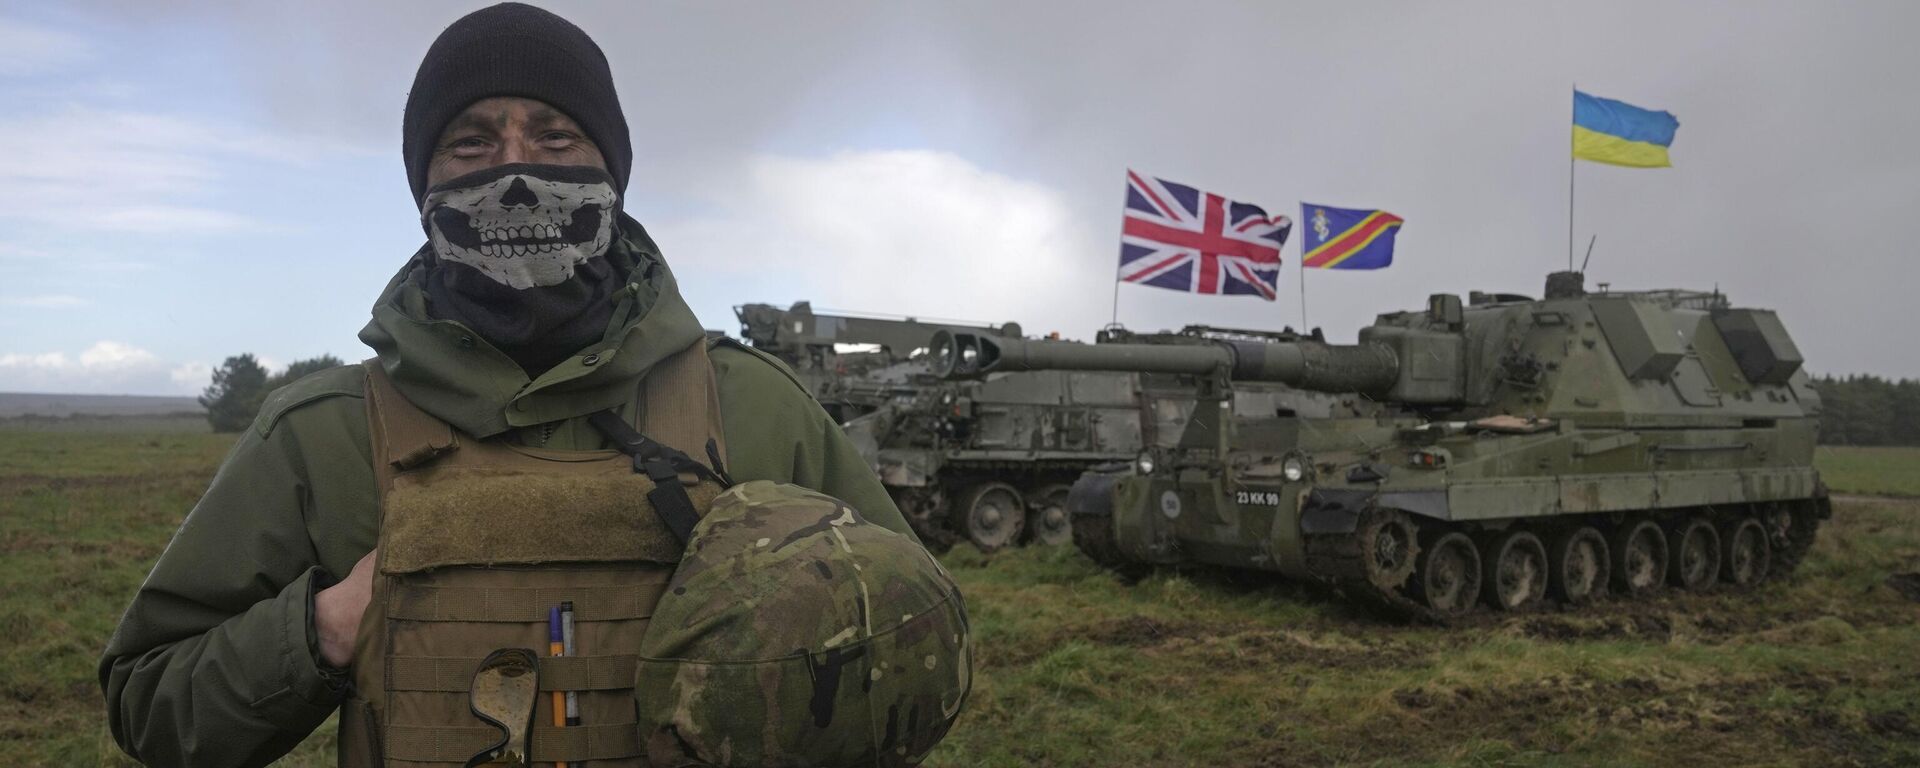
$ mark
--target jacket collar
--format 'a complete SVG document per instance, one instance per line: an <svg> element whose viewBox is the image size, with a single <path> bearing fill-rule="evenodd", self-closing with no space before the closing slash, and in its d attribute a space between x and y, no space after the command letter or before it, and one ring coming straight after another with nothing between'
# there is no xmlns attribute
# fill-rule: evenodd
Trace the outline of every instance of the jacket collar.
<svg viewBox="0 0 1920 768"><path fill-rule="evenodd" d="M486 438L512 429L558 421L628 404L635 398L637 384L657 362L705 338L703 328L680 294L674 277L641 224L622 213L619 222L621 237L613 248L633 266L627 286L613 297L621 303L605 336L532 380L505 354L457 321L431 318L421 281L425 248L415 254L394 277L373 307L372 319L358 337L375 350L379 362L399 390L412 403L470 435Z"/></svg>

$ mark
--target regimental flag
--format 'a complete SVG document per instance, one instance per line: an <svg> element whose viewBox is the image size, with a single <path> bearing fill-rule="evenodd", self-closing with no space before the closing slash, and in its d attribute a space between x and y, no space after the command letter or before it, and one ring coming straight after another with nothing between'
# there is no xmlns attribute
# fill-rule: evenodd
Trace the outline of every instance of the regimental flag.
<svg viewBox="0 0 1920 768"><path fill-rule="evenodd" d="M1275 300L1281 249L1293 223L1282 214L1269 218L1262 208L1129 170L1118 279L1125 282L1203 294L1255 295L1270 301Z"/></svg>
<svg viewBox="0 0 1920 768"><path fill-rule="evenodd" d="M1575 158L1630 167L1671 167L1668 151L1680 122L1669 112L1648 110L1615 100L1597 97L1575 90L1574 94L1572 154Z"/></svg>
<svg viewBox="0 0 1920 768"><path fill-rule="evenodd" d="M1338 269L1376 269L1391 266L1395 236L1403 222L1402 218L1381 210L1349 209L1302 203L1302 215L1308 226L1302 242L1302 265L1307 268Z"/></svg>

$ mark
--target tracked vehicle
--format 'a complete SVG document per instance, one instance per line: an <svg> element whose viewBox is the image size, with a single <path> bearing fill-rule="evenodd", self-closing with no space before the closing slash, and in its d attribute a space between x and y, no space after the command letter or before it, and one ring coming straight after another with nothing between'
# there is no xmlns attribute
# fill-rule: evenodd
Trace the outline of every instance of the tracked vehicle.
<svg viewBox="0 0 1920 768"><path fill-rule="evenodd" d="M743 341L784 361L835 420L844 423L900 399L910 399L931 382L926 361L913 359L916 351L923 350L933 333L943 330L1019 338L1022 331L1017 323L994 325L814 310L810 302L801 301L785 309L766 304L747 304L734 307Z"/></svg>
<svg viewBox="0 0 1920 768"><path fill-rule="evenodd" d="M944 380L933 374L923 351L935 331L944 330L1019 339L1022 331L1017 323L995 325L815 310L807 301L785 309L765 304L735 306L744 340L784 361L835 420L841 422L864 459L872 466L923 541L939 550L965 539L986 552L1028 541L1070 544L1065 503L1069 485L1089 466L1134 456L1141 448L1139 411L1130 374L1035 372L985 382Z"/></svg>
<svg viewBox="0 0 1920 768"><path fill-rule="evenodd" d="M1259 570L1333 583L1345 594L1403 615L1445 621L1483 605L1514 612L1555 600L1579 605L1609 592L1638 596L1665 586L1698 591L1722 582L1749 587L1798 564L1831 507L1812 460L1819 401L1801 368L1803 358L1773 311L1733 307L1718 291L1587 292L1579 272L1550 274L1544 300L1506 294L1434 295L1425 310L1385 314L1359 333L1359 343L1229 341L1180 347L1029 341L943 331L932 344L938 370L950 378L972 378L1004 371L1063 370L1129 371L1176 377L1200 394L1178 439L1152 445L1123 468L1088 472L1075 481L1068 499L1075 542L1087 555L1116 570L1187 563ZM1257 382L1354 395L1385 406L1369 414L1315 416L1236 403L1235 391Z"/></svg>
<svg viewBox="0 0 1920 768"><path fill-rule="evenodd" d="M1028 371L991 376L977 381L946 381L926 369L910 393L846 423L847 433L861 449L922 538L937 547L964 540L987 552L1024 541L1063 545L1073 541L1067 503L1070 486L1090 467L1130 461L1144 450L1177 445L1202 394L1191 378L1130 371ZM1360 414L1377 409L1372 403L1266 383L1242 383L1232 394L1243 410L1285 411L1319 416ZM1101 331L1096 344L1209 349L1224 341L1286 342L1305 338L1291 332L1260 332L1191 325L1177 332L1137 333L1115 327Z"/></svg>

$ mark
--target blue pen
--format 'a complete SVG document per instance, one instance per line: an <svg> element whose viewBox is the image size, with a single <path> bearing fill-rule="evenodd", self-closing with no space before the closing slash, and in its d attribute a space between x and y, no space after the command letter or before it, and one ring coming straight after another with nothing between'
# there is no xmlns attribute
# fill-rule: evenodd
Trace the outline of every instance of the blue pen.
<svg viewBox="0 0 1920 768"><path fill-rule="evenodd" d="M564 640L561 610L559 606L550 607L549 620L549 654L553 657L560 657L564 655ZM551 698L553 726L565 728L566 724L564 692L555 689ZM566 768L565 762L555 762L556 768Z"/></svg>

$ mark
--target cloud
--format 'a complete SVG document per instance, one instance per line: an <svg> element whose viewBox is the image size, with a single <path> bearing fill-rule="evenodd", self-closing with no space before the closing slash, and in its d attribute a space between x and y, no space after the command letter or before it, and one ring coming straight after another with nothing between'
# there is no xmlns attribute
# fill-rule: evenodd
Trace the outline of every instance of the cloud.
<svg viewBox="0 0 1920 768"><path fill-rule="evenodd" d="M122 342L101 340L72 355L62 351L0 354L0 391L52 392L86 394L196 394L210 379L211 367L201 362L176 363L165 361L150 351Z"/></svg>
<svg viewBox="0 0 1920 768"><path fill-rule="evenodd" d="M7 268L27 270L41 270L45 265L58 264L61 269L98 274L119 274L154 270L157 266L151 262L128 260L111 251L87 249L65 250L58 254L41 249L8 242L0 241L0 268Z"/></svg>
<svg viewBox="0 0 1920 768"><path fill-rule="evenodd" d="M10 354L0 355L0 369L19 368L35 368L45 370L58 370L68 368L71 364L64 353L55 352L30 355L24 354Z"/></svg>
<svg viewBox="0 0 1920 768"><path fill-rule="evenodd" d="M0 306L46 309L71 308L90 306L93 302L80 297L64 294L47 294L43 295L17 296L13 297L0 297Z"/></svg>
<svg viewBox="0 0 1920 768"><path fill-rule="evenodd" d="M211 382L213 367L207 363L197 362L188 362L174 367L168 373L171 382L185 392L197 392L201 390Z"/></svg>
<svg viewBox="0 0 1920 768"><path fill-rule="evenodd" d="M0 146L34 147L0 165L0 218L22 225L143 234L214 234L261 229L264 225L215 201L239 164L268 165L303 167L354 149L340 142L273 135L212 121L143 111L68 104L44 110L21 107L0 118Z"/></svg>
<svg viewBox="0 0 1920 768"><path fill-rule="evenodd" d="M98 228L152 232L160 228L175 232L232 230L238 217L186 203L219 178L215 166L220 147L189 121L135 112L66 107L51 113L18 112L0 122L0 145L42 147L0 166L0 216L20 224L72 228ZM47 143L33 137L60 136L59 142ZM176 215L178 223L166 224L166 212Z"/></svg>
<svg viewBox="0 0 1920 768"><path fill-rule="evenodd" d="M606 48L636 141L629 207L655 232L701 317L721 327L733 302L811 299L822 306L1010 321L1084 337L1107 319L1122 169L1130 166L1290 213L1298 199L1391 210L1409 219L1393 270L1309 275L1309 297L1300 291L1295 240L1277 303L1121 287L1120 319L1140 329L1197 322L1267 329L1310 320L1346 342L1378 312L1420 306L1429 292L1480 289L1535 293L1567 237L1566 91L1569 83L1680 114L1683 124L1671 172L1579 166L1577 239L1600 233L1592 278L1632 287L1721 285L1740 301L1779 309L1815 368L1920 376L1920 345L1902 344L1889 315L1920 276L1901 228L1846 223L1896 220L1920 203L1919 100L1903 99L1920 53L1905 37L1920 21L1920 3L1851 3L1843 14L1809 3L1749 2L1733 17L1718 5L1633 2L1592 9L1547 3L1401 6L1204 2L1186 14L1143 3L906 4L863 1L739 8L721 3L550 3ZM391 271L344 255L417 244L410 222L354 219L245 261L189 290L151 267L157 290L112 303L96 268L72 281L80 256L155 264L224 254L172 236L237 232L249 215L293 223L285 202L327 218L370 200L404 208L398 164L312 162L296 180L276 177L312 148L273 137L316 133L390 152L411 76L433 37L465 8L429 3L201 4L73 0L57 14L86 40L1 46L7 66L58 74L0 85L37 94L0 111L0 135L19 150L0 169L0 233L21 245L59 252L60 266L0 264L9 294L91 294L147 324L193 295L257 295L245 270L317 262L372 294ZM363 314L366 301L299 294L280 303L314 312L235 331L225 348L261 348L294 332L316 349L322 312ZM830 154L891 146L949 150L901 163L941 182L907 185L860 175L885 153ZM998 231L1000 189L1062 225L1057 239ZM55 338L73 312L28 319L15 338ZM226 315L183 316L174 338L211 337ZM1128 45L1062 45L1061 41L1150 39L1182 53L1155 57ZM109 328L58 343L77 347L96 337L136 338ZM223 350L208 343L191 354L217 361ZM323 343L350 343L352 323ZM1541 34L1574 25L1580 36Z"/></svg>
<svg viewBox="0 0 1920 768"><path fill-rule="evenodd" d="M145 234L162 234L186 232L219 233L261 229L261 225L243 216L219 210L173 206L135 206L103 212L96 221L101 228L117 231Z"/></svg>
<svg viewBox="0 0 1920 768"><path fill-rule="evenodd" d="M215 365L201 361L170 361L148 350L123 342L102 339L77 352L0 353L0 392L38 392L88 394L198 395L210 384ZM270 374L284 371L285 366L276 359L264 356L256 358Z"/></svg>
<svg viewBox="0 0 1920 768"><path fill-rule="evenodd" d="M1030 324L1057 324L1094 310L1106 297L1063 296L1051 290L1079 277L1074 256L1091 254L1091 236L1072 216L1058 192L1044 185L987 170L951 153L925 150L845 151L819 159L764 155L752 158L724 186L719 213L662 222L655 229L697 304L708 295L716 300L695 308L710 326L727 314L720 302L809 299L818 307L990 321L1018 318ZM782 292L782 296L740 296L741 290Z"/></svg>
<svg viewBox="0 0 1920 768"><path fill-rule="evenodd" d="M90 48L85 40L61 31L16 20L0 18L0 51L6 51L6 56L0 56L0 76L13 77L41 74L57 70L87 58Z"/></svg>
<svg viewBox="0 0 1920 768"><path fill-rule="evenodd" d="M100 341L82 352L79 357L79 363L84 368L104 371L121 370L150 365L156 362L157 358L150 352L126 344L109 341Z"/></svg>

